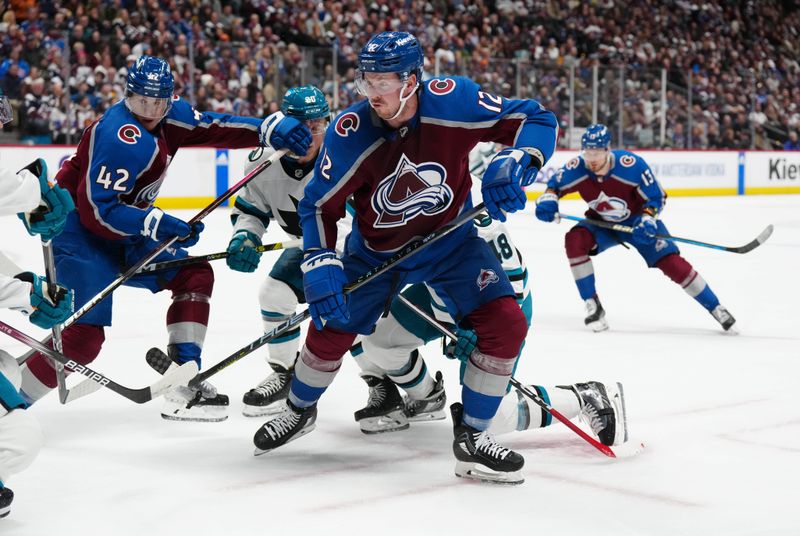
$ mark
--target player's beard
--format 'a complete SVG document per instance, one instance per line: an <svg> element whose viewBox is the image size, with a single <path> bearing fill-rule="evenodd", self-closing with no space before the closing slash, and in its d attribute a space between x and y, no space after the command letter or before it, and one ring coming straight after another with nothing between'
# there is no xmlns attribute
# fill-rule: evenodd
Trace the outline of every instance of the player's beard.
<svg viewBox="0 0 800 536"><path fill-rule="evenodd" d="M372 100L370 104L373 110L380 118L384 120L388 120L392 118L397 112L399 108L401 103L399 101L395 106L391 107L386 101L382 100L378 100L374 102Z"/></svg>

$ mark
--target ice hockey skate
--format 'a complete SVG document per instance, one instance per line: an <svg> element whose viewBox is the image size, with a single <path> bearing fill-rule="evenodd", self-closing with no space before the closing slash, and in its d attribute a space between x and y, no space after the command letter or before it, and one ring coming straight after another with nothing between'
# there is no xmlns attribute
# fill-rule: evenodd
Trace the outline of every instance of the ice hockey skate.
<svg viewBox="0 0 800 536"><path fill-rule="evenodd" d="M729 312L726 308L721 305L717 305L711 312L712 316L719 322L723 329L727 332L736 333L737 331L734 327L736 320Z"/></svg>
<svg viewBox="0 0 800 536"><path fill-rule="evenodd" d="M431 392L428 396L422 399L416 400L406 397L405 402L405 415L409 422L420 422L442 420L446 417L444 409L446 402L446 395L443 383L443 378L441 372L437 371L435 378L435 383Z"/></svg>
<svg viewBox="0 0 800 536"><path fill-rule="evenodd" d="M173 388L164 395L164 403L161 413L162 417L167 420L205 422L218 422L227 419L229 401L228 396L217 392L216 387L205 381L200 383L198 387L178 386ZM166 354L158 348L151 348L148 352L146 358L148 364L162 375L170 368L178 365Z"/></svg>
<svg viewBox="0 0 800 536"><path fill-rule="evenodd" d="M623 387L621 383L617 382L602 383L595 381L591 381L584 383L578 383L565 388L573 390L578 397L580 404L580 416L598 437L601 443L608 446L620 445L628 440L628 434Z"/></svg>
<svg viewBox="0 0 800 536"><path fill-rule="evenodd" d="M450 407L454 428L454 435L453 450L457 461L455 469L456 476L478 480L491 483L506 484L520 484L525 481L520 471L524 464L524 458L519 454L498 444L490 433L472 428L462 423L463 407L461 403L454 403Z"/></svg>
<svg viewBox="0 0 800 536"><path fill-rule="evenodd" d="M379 378L372 375L363 377L369 388L369 395L367 405L354 413L354 418L359 424L361 431L366 434L373 434L397 431L409 428L409 424L405 412L406 406L395 384L387 377Z"/></svg>
<svg viewBox="0 0 800 536"><path fill-rule="evenodd" d="M270 364L274 372L272 373L255 387L243 395L243 416L255 417L275 415L283 411L285 401L289 394L291 379L293 371L276 364Z"/></svg>
<svg viewBox="0 0 800 536"><path fill-rule="evenodd" d="M0 518L3 518L9 515L12 502L13 502L14 494L12 490L6 487L0 486Z"/></svg>
<svg viewBox="0 0 800 536"><path fill-rule="evenodd" d="M299 438L311 432L315 427L317 412L316 404L307 408L297 408L288 399L284 402L282 413L273 419L268 421L258 429L254 437L255 450L254 455L261 455Z"/></svg>
<svg viewBox="0 0 800 536"><path fill-rule="evenodd" d="M605 312L597 296L595 296L585 301L587 315L585 318L585 325L595 332L600 332L608 329L608 324L605 317Z"/></svg>

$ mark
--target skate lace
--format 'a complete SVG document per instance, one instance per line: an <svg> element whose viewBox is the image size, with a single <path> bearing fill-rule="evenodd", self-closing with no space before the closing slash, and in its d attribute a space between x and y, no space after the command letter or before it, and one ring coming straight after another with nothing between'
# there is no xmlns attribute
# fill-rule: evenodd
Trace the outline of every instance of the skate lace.
<svg viewBox="0 0 800 536"><path fill-rule="evenodd" d="M497 443L492 435L486 431L482 431L477 437L475 445L477 451L478 450L487 453L489 456L503 460L508 456L511 450Z"/></svg>
<svg viewBox="0 0 800 536"><path fill-rule="evenodd" d="M300 419L300 415L288 409L282 415L273 420L268 422L265 426L266 430L272 439L276 439L288 433L296 426Z"/></svg>
<svg viewBox="0 0 800 536"><path fill-rule="evenodd" d="M386 389L383 383L379 383L370 389L368 397L367 407L380 407L385 399L387 394Z"/></svg>
<svg viewBox="0 0 800 536"><path fill-rule="evenodd" d="M583 415L585 420L592 430L596 434L603 430L604 424L597 410L593 405L587 404L583 409Z"/></svg>
<svg viewBox="0 0 800 536"><path fill-rule="evenodd" d="M260 394L267 396L279 391L283 387L284 381L283 375L277 373L273 373L260 383L254 390Z"/></svg>
<svg viewBox="0 0 800 536"><path fill-rule="evenodd" d="M204 381L199 384L198 389L204 399L211 399L217 397L217 390L215 386L205 381Z"/></svg>

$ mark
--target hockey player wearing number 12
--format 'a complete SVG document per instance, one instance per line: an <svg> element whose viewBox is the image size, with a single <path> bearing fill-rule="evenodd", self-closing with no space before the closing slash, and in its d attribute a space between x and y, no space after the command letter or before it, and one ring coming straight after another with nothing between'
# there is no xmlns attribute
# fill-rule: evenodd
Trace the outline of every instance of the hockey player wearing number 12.
<svg viewBox="0 0 800 536"><path fill-rule="evenodd" d="M63 233L53 241L56 269L61 282L75 290L76 306L81 306L116 279L119 273L154 249L158 242L177 236L176 248L164 251L155 258L156 262L187 256L185 249L196 243L203 228L201 221L191 226L153 206L169 164L180 147L201 146L240 148L269 145L303 155L312 139L304 124L279 112L262 119L195 111L189 103L173 96L174 80L166 60L142 55L128 73L125 99L111 107L104 115L85 130L75 155L65 162L56 177L60 185L69 191L78 209L69 216ZM172 291L172 303L166 314L169 356L176 364L199 360L206 332L214 275L208 262L157 273L145 273L131 277L124 284L153 292ZM206 382L197 388L178 386L166 394L162 416L167 419L217 421L227 418L228 398ZM63 353L83 365L95 360L104 340L104 327L112 324L112 297L108 296L62 333ZM56 386L55 371L45 358L37 353L24 366L22 390L29 400L39 399Z"/></svg>
<svg viewBox="0 0 800 536"><path fill-rule="evenodd" d="M619 244L630 242L650 267L657 267L709 312L725 331L731 330L735 321L702 277L682 255L673 241L656 238L657 234L670 234L660 218L666 199L666 194L642 157L625 150L610 150L611 135L605 125L595 124L588 127L581 140L582 154L566 163L549 181L546 192L537 200L536 215L541 221L552 222L558 216L558 198L576 191L589 206L587 216L634 227L634 233L624 233L594 226L588 223L579 223L567 232L565 238L565 249L580 296L585 301L587 313L585 324L595 332L608 329L605 313L596 292L594 270L591 257Z"/></svg>
<svg viewBox="0 0 800 536"><path fill-rule="evenodd" d="M256 454L270 451L313 430L318 400L333 380L357 334L369 334L388 302L407 284L426 282L444 299L452 316L466 319L477 332L479 343L466 368L461 404L452 405L457 475L510 483L521 483L522 456L498 444L486 431L505 391L528 325L514 298L514 291L496 256L468 223L345 297L343 287L411 242L447 224L472 207L468 153L479 141L497 141L511 147L497 154L483 177L482 193L491 217L505 221L503 210L511 213L524 207L526 200L522 185L529 184L554 151L557 128L555 116L532 100L509 100L483 92L469 79L457 77L421 81L423 59L419 41L405 32L385 32L372 37L358 55L357 88L368 98L342 112L330 127L312 179L299 206L304 242L304 289L313 320L296 364L286 406L282 414L264 424L255 434ZM353 194L356 215L342 259L335 254L336 222L344 216L346 200Z"/></svg>

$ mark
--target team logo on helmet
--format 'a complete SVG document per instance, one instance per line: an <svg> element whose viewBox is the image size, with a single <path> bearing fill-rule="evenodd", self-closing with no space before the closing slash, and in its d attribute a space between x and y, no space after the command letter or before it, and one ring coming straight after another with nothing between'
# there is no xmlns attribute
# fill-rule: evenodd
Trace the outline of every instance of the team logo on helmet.
<svg viewBox="0 0 800 536"><path fill-rule="evenodd" d="M455 81L449 78L445 78L447 79L433 80L428 85L430 91L435 95L440 96L445 95L451 93L455 89L456 85Z"/></svg>
<svg viewBox="0 0 800 536"><path fill-rule="evenodd" d="M358 115L352 112L348 112L339 117L334 128L338 134L343 137L347 137L350 132L356 132L359 127L360 120Z"/></svg>
<svg viewBox="0 0 800 536"><path fill-rule="evenodd" d="M478 285L480 291L484 290L490 284L499 282L499 278L495 271L490 269L482 269L476 281L477 287Z"/></svg>
<svg viewBox="0 0 800 536"><path fill-rule="evenodd" d="M440 213L449 207L453 199L453 192L445 182L447 175L445 168L437 162L412 163L403 153L394 171L380 182L371 200L372 208L378 214L374 226L380 228L398 227L420 215L428 216Z"/></svg>
<svg viewBox="0 0 800 536"><path fill-rule="evenodd" d="M127 144L136 144L138 140L142 135L140 130L138 126L131 124L125 124L120 127L117 134L118 138L123 142Z"/></svg>
<svg viewBox="0 0 800 536"><path fill-rule="evenodd" d="M631 167L635 164L636 160L634 156L628 155L624 155L620 157L620 164L624 167Z"/></svg>
<svg viewBox="0 0 800 536"><path fill-rule="evenodd" d="M618 222L627 219L631 213L625 201L617 197L608 197L605 193L601 192L597 198L588 203L590 209L596 212L605 220Z"/></svg>

